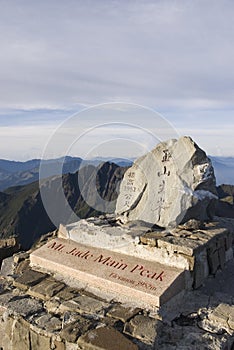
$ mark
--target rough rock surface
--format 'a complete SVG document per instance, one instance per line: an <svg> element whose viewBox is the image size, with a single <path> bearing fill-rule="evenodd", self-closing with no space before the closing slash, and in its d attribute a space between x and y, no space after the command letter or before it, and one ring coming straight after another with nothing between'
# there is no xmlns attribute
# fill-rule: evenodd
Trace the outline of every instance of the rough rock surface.
<svg viewBox="0 0 234 350"><path fill-rule="evenodd" d="M185 245L190 240L197 243L195 250L207 251L207 263L215 275L208 277L204 285L197 290L187 291L184 296L181 304L176 302L169 307L159 310L133 306L130 299L127 303L119 303L113 297L109 298L93 293L87 288L71 287L52 274L48 275L39 273L28 266L30 252L22 252L14 255L12 259L3 264L0 276L0 349L9 350L107 350L111 349L154 350L234 350L234 276L233 272L234 264L233 260L229 261L222 270L223 258L222 250L232 251L234 220L216 218L217 222L205 224L202 230L197 228L198 223L191 223L186 227L179 227L171 232L172 242L164 241L164 245L175 254L179 254L178 249L180 240L186 237ZM139 244L150 248L155 248L163 242L165 230L160 232L150 232L143 235ZM200 280L203 266L198 264L197 269ZM56 232L46 236L46 240L55 238ZM45 243L43 238L33 249L37 248ZM228 226L227 230L218 230L219 225L223 227ZM197 256L194 256L196 266ZM219 264L215 264L218 257Z"/></svg>
<svg viewBox="0 0 234 350"><path fill-rule="evenodd" d="M106 219L102 216L98 218L91 218L74 223L65 227L61 226L58 233L58 237L99 248L105 248L114 252L130 255L147 260L159 262L168 266L172 266L191 271L191 278L188 277L186 284L189 288L190 284L197 288L203 284L209 274L215 274L219 268L223 269L226 262L233 259L233 251L232 247L234 234L234 219L214 217L213 221L202 223L196 220L191 220L182 225L178 225L176 228L168 229L157 228L148 224L141 222L131 222L121 226L117 225L110 215Z"/></svg>
<svg viewBox="0 0 234 350"><path fill-rule="evenodd" d="M13 237L6 239L0 239L0 265L1 267L2 260L13 255L15 253L20 250L20 245L17 238L13 236Z"/></svg>
<svg viewBox="0 0 234 350"><path fill-rule="evenodd" d="M214 171L210 160L206 155L190 137L182 137L178 140L174 139L161 143L149 153L135 161L132 167L127 170L120 187L120 193L117 201L116 212L117 218L124 223L135 220L140 220L163 227L174 227L191 219L206 220L211 219L214 214L217 198Z"/></svg>

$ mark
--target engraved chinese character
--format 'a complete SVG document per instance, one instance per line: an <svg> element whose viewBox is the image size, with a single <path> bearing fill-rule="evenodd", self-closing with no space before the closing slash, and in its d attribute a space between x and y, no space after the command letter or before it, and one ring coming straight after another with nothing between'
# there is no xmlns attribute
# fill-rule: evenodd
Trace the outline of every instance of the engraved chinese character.
<svg viewBox="0 0 234 350"><path fill-rule="evenodd" d="M162 183L159 184L159 189L158 194L162 193L164 191L165 187L165 180L162 180Z"/></svg>
<svg viewBox="0 0 234 350"><path fill-rule="evenodd" d="M166 162L170 160L172 156L171 155L168 149L164 150L163 151L164 155L162 161L162 162Z"/></svg>
<svg viewBox="0 0 234 350"><path fill-rule="evenodd" d="M130 194L125 194L124 196L126 200L130 200L132 197L132 195Z"/></svg>
<svg viewBox="0 0 234 350"><path fill-rule="evenodd" d="M158 172L158 176L160 177L164 175L169 176L170 176L171 173L169 169L168 171L166 166L164 166L163 171L162 173Z"/></svg>
<svg viewBox="0 0 234 350"><path fill-rule="evenodd" d="M158 205L156 209L157 211L158 209L158 221L160 221L161 215L161 213L164 208L165 199L162 197L160 197L158 201L157 200Z"/></svg>
<svg viewBox="0 0 234 350"><path fill-rule="evenodd" d="M129 177L127 178L134 179L135 177L135 172L129 172L127 176Z"/></svg>
<svg viewBox="0 0 234 350"><path fill-rule="evenodd" d="M130 186L134 184L134 180L132 179L128 179L127 181L127 185L131 185Z"/></svg>
<svg viewBox="0 0 234 350"><path fill-rule="evenodd" d="M132 194L128 193L127 193L124 195L125 199L125 204L123 204L127 206L130 207L130 203L132 198Z"/></svg>

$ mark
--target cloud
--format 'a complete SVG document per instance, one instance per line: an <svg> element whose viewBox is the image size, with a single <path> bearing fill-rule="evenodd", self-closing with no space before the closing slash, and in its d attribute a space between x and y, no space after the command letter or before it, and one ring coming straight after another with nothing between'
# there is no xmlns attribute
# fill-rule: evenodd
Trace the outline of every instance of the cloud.
<svg viewBox="0 0 234 350"><path fill-rule="evenodd" d="M214 108L228 106L233 106L233 93L234 73L232 68L234 56L234 24L232 16L234 8L234 4L227 0L221 1L214 0L190 2L186 1L105 1L46 1L34 2L26 1L3 2L1 9L0 20L1 70L1 107L36 108L60 108L77 103L91 104L115 100L131 101L161 108L169 107L178 108Z"/></svg>
<svg viewBox="0 0 234 350"><path fill-rule="evenodd" d="M40 129L33 126L6 126L0 128L0 133L1 145L0 150L1 154L0 158L19 160L26 160L34 158L41 158L44 147L47 143L51 134L54 130L54 125L49 126L48 124L46 125L40 125Z"/></svg>
<svg viewBox="0 0 234 350"><path fill-rule="evenodd" d="M211 154L233 155L233 143L230 130L233 130L234 90L234 72L233 68L234 54L234 23L233 18L234 2L227 0L199 0L195 1L159 0L130 1L116 0L68 0L34 1L26 0L16 1L1 1L0 22L0 97L0 125L8 128L1 132L1 152L4 157L23 159L41 154L45 140L41 135L49 136L48 131L54 129L64 120L85 106L112 101L120 101L149 106L161 112L181 135L185 133L192 136ZM28 137L28 127L33 127L37 130L30 130L32 137ZM135 115L136 121L143 117Z"/></svg>

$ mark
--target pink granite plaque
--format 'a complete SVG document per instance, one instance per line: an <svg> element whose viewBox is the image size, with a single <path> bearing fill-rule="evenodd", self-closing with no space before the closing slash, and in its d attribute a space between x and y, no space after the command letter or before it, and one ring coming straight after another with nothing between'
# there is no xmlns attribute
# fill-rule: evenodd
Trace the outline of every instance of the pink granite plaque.
<svg viewBox="0 0 234 350"><path fill-rule="evenodd" d="M157 262L145 260L136 257L118 253L109 250L82 245L72 241L61 239L54 239L33 252L30 256L31 265L39 267L86 283L94 287L109 293L113 292L133 300L140 300L150 305L159 307L181 291L185 289L185 278L183 270L161 264Z"/></svg>

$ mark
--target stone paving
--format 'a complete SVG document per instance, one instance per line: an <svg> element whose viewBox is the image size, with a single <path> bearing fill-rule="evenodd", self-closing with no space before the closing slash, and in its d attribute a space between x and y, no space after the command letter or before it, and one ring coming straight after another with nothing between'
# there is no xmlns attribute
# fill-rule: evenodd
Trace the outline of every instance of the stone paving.
<svg viewBox="0 0 234 350"><path fill-rule="evenodd" d="M51 275L38 271L33 270L28 266L29 254L18 253L4 261L0 283L0 349L9 350L50 350L54 349L61 350L151 350L155 349L166 350L206 350L234 350L234 264L233 259L226 263L224 270L220 260L217 269L211 270L213 272L199 288L185 293L182 304L175 305L174 309L170 307L159 310L150 310L131 305L131 300L125 304L96 295L84 288L73 288ZM232 246L232 239L223 239L219 245L219 236L212 239L217 250L224 244L228 247ZM188 228L182 227L179 232L188 231ZM153 231L149 245L155 239ZM230 229L225 234L225 238L230 236ZM195 232L189 231L193 236ZM39 245L44 244L43 240Z"/></svg>

